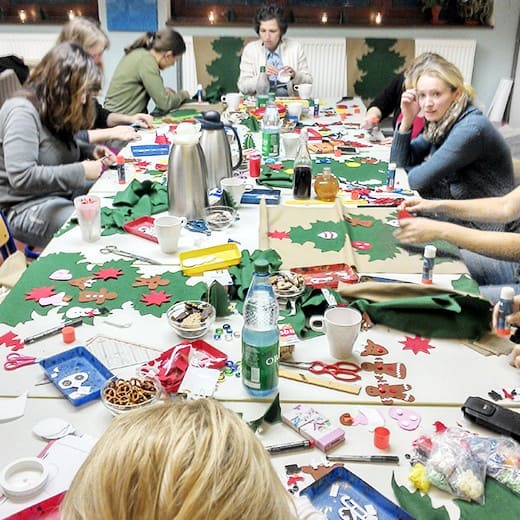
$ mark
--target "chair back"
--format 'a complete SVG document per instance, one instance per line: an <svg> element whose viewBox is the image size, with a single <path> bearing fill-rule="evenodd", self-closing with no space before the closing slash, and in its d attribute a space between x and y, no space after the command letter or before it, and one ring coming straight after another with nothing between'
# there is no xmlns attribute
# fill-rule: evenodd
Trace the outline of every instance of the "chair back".
<svg viewBox="0 0 520 520"><path fill-rule="evenodd" d="M14 93L22 87L15 72L13 69L7 69L0 73L0 107L3 105L4 101L11 97Z"/></svg>
<svg viewBox="0 0 520 520"><path fill-rule="evenodd" d="M14 253L17 249L16 244L13 237L11 233L5 216L0 209L0 253L4 260L10 255Z"/></svg>

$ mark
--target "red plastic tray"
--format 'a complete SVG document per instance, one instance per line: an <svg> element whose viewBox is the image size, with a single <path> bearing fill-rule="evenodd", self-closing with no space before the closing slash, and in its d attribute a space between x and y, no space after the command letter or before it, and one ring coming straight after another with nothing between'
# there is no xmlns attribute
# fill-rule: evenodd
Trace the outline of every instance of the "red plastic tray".
<svg viewBox="0 0 520 520"><path fill-rule="evenodd" d="M155 233L154 224L154 218L150 216L143 216L131 221L124 224L123 227L127 232L138 236L151 241L158 243L158 240Z"/></svg>

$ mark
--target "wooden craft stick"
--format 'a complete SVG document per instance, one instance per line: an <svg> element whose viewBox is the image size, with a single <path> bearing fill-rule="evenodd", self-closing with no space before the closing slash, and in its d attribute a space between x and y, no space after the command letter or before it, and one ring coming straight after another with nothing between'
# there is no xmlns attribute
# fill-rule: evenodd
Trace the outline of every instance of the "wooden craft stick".
<svg viewBox="0 0 520 520"><path fill-rule="evenodd" d="M327 388L357 395L360 393L361 387L357 385L341 382L332 381L323 379L317 376L312 376L279 368L279 377L280 377L297 381Z"/></svg>

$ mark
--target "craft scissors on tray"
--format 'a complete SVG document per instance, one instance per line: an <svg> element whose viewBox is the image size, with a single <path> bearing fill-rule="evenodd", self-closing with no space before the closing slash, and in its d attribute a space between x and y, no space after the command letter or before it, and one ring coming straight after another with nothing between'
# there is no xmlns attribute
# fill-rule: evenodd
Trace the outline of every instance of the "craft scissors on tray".
<svg viewBox="0 0 520 520"><path fill-rule="evenodd" d="M15 352L12 352L7 355L6 360L3 366L5 370L9 371L14 370L23 366L34 364L38 362L36 357L29 356L25 356Z"/></svg>
<svg viewBox="0 0 520 520"><path fill-rule="evenodd" d="M357 373L361 371L361 367L355 363L346 361L340 361L333 363L327 363L317 360L313 361L305 362L298 362L280 361L280 365L304 369L316 374L330 374L336 379L342 381L355 381L361 379L361 376Z"/></svg>
<svg viewBox="0 0 520 520"><path fill-rule="evenodd" d="M114 245L108 245L100 249L100 252L104 254L113 254L128 258L132 258L132 259L155 265L161 265L161 263L153 259L148 258L137 254L125 251L120 249Z"/></svg>

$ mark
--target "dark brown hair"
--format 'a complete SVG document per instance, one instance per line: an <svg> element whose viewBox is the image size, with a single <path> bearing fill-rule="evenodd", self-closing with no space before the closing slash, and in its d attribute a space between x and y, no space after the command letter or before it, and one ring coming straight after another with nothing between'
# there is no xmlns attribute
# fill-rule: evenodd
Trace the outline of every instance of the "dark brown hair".
<svg viewBox="0 0 520 520"><path fill-rule="evenodd" d="M129 47L125 48L125 53L127 54L133 50L140 48L144 48L148 50L153 49L160 52L171 51L174 56L181 56L186 50L186 45L181 35L170 27L166 27L156 32L149 32L145 33L139 38L132 43Z"/></svg>
<svg viewBox="0 0 520 520"><path fill-rule="evenodd" d="M258 10L253 20L254 24L254 29L257 34L259 34L260 24L261 22L275 19L277 21L282 37L286 32L288 27L287 18L284 12L283 8L276 4L263 4Z"/></svg>
<svg viewBox="0 0 520 520"><path fill-rule="evenodd" d="M83 129L91 128L95 120L95 109L94 98L101 89L101 71L90 56L80 46L67 42L56 45L49 51L32 71L24 89L20 94L31 100L38 110L42 124L55 136L68 143L72 141L75 133Z"/></svg>

